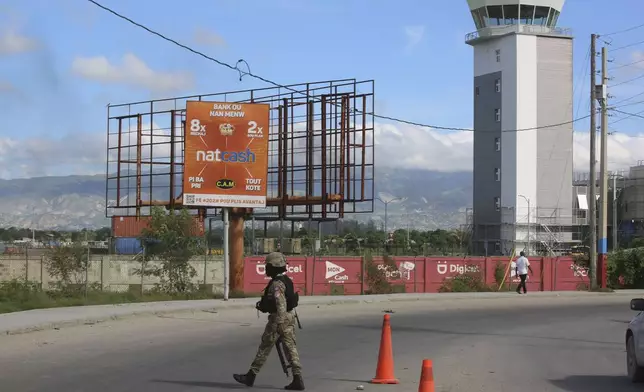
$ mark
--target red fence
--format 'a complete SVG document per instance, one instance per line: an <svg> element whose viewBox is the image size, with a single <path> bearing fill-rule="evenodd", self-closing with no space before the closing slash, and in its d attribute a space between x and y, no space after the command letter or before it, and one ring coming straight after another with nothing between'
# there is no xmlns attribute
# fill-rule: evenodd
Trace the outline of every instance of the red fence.
<svg viewBox="0 0 644 392"><path fill-rule="evenodd" d="M411 293L437 292L445 280L467 273L479 274L487 285L498 287L495 277L495 271L499 261L506 272L509 260L505 258L481 258L470 257L466 258L410 257L393 257L398 269L392 272L387 272L388 281L392 284L404 288L404 292ZM327 295L331 294L358 295L369 289L363 271L366 267L362 257L288 257L288 274L301 294L310 295ZM587 271L577 267L569 257L559 258L529 258L534 273L528 276L527 285L528 291L562 291L577 290L581 285L589 283ZM249 293L260 293L270 279L264 275L264 257L249 257L245 259L244 280L244 292ZM514 276L513 264L506 279L515 284L519 282L519 278ZM382 258L374 258L374 263L384 269Z"/></svg>

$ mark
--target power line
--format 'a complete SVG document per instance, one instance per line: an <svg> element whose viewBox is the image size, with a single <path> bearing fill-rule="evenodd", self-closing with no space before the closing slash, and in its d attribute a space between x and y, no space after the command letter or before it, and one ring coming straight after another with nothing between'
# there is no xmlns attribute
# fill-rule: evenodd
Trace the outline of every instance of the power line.
<svg viewBox="0 0 644 392"><path fill-rule="evenodd" d="M644 44L644 41L640 41L638 42L632 43L609 50L610 51L612 52L635 46L642 44ZM89 0L91 1L93 0Z"/></svg>
<svg viewBox="0 0 644 392"><path fill-rule="evenodd" d="M630 117L637 117L643 119L644 119L644 115L642 115L638 113L632 113L626 112L619 110L615 109L611 109L614 111L618 113L624 114ZM640 113L642 113L641 111Z"/></svg>
<svg viewBox="0 0 644 392"><path fill-rule="evenodd" d="M590 51L591 49L589 44L588 48L584 61L583 76L584 80L588 75L588 72L590 55ZM575 117L577 117L579 113L579 111L582 106L581 104L577 106L577 109L575 113ZM576 89L579 85L579 82L573 89L573 100L574 102L574 97L576 94ZM583 90L580 90L580 94L583 94ZM585 98L582 102L586 102Z"/></svg>
<svg viewBox="0 0 644 392"><path fill-rule="evenodd" d="M611 69L613 70L622 68L635 65L640 63L644 62L644 59L639 59L641 60L634 61L630 63L625 64L621 64L617 66L612 67Z"/></svg>
<svg viewBox="0 0 644 392"><path fill-rule="evenodd" d="M606 34L601 34L601 36L610 36L619 34L631 31L644 27L644 24L640 24L629 28L613 32Z"/></svg>
<svg viewBox="0 0 644 392"><path fill-rule="evenodd" d="M644 113L644 110L641 111L633 114L634 115L629 115L625 117L619 118L618 120L614 121L609 124L611 127L615 124L625 120L627 120L636 116ZM630 135L631 137L640 138L644 138L644 135Z"/></svg>
<svg viewBox="0 0 644 392"><path fill-rule="evenodd" d="M636 113L629 115L625 117L620 118L610 123L610 125L613 125L620 122L641 114L644 113L644 110L641 111Z"/></svg>
<svg viewBox="0 0 644 392"><path fill-rule="evenodd" d="M644 74L641 75L636 77L619 83L608 86L609 87L614 87L629 83L644 78Z"/></svg>
<svg viewBox="0 0 644 392"><path fill-rule="evenodd" d="M630 97L622 99L612 104L615 105L616 105L622 102L625 102L637 97L644 95L644 91Z"/></svg>
<svg viewBox="0 0 644 392"><path fill-rule="evenodd" d="M616 105L618 102L616 104L612 105L612 108L617 108L631 106L638 105L644 103L644 100L640 101L638 101L624 104L618 105ZM638 95L640 95L644 94L644 92L640 94ZM620 102L624 102L622 101L624 100L620 101ZM633 98L632 96L631 99Z"/></svg>
<svg viewBox="0 0 644 392"><path fill-rule="evenodd" d="M272 85L276 87L285 89L309 97L306 93L278 83L257 75L249 71L245 72L234 66L203 53L164 35L121 14L101 4L94 0L87 0L87 1L119 18L148 32L164 40L217 64ZM414 126L447 131L464 131L471 132L475 131L474 129L440 126L416 122L388 116L371 113L373 117ZM590 114L570 121L536 127L507 130L502 130L501 132L519 132L539 130L540 129L553 128L574 123L590 117ZM475 132L499 132L498 130L479 130ZM362 112L354 108L351 110L358 113Z"/></svg>

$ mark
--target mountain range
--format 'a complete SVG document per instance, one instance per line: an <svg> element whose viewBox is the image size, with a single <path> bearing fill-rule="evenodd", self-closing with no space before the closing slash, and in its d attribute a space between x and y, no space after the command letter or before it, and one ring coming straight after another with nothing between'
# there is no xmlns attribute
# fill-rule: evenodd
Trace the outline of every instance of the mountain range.
<svg viewBox="0 0 644 392"><path fill-rule="evenodd" d="M0 180L0 227L26 227L38 230L76 230L84 228L94 229L111 225L109 219L105 217L105 206L106 184L104 175L82 176L69 176ZM472 172L442 172L411 169L400 169L378 168L375 177L375 193L380 199L387 201L397 197L402 199L388 204L387 223L388 229L403 228L407 227L426 230L440 228L454 228L465 223L465 208L472 206ZM370 220L380 226L384 223L385 211L383 202L375 201L373 214L356 214L345 218L366 222Z"/></svg>

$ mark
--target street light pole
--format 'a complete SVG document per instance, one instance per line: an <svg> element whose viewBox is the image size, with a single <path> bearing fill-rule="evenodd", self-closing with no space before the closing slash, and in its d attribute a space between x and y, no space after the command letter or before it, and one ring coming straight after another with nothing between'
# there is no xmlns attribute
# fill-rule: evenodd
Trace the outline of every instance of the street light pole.
<svg viewBox="0 0 644 392"><path fill-rule="evenodd" d="M612 207L612 235L613 239L612 250L614 251L619 248L618 239L618 221L617 216L618 212L617 203L617 181L616 181L618 177L624 180L625 178L624 176L617 174L613 174L613 178Z"/></svg>
<svg viewBox="0 0 644 392"><path fill-rule="evenodd" d="M531 246L530 237L530 199L523 195L519 195L517 196L521 197L526 200L528 208L527 219L527 250L529 256L530 254L530 244Z"/></svg>
<svg viewBox="0 0 644 392"><path fill-rule="evenodd" d="M388 207L389 203L391 203L395 201L402 200L402 198L398 197L396 197L392 199L385 202L380 198L378 196L377 200L384 204L385 208L385 216L384 227L385 235L387 235L388 225Z"/></svg>

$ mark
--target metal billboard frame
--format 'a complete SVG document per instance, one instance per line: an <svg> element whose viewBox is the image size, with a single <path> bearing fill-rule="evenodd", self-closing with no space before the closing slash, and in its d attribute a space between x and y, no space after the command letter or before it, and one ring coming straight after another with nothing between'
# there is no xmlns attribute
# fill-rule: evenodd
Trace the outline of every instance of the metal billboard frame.
<svg viewBox="0 0 644 392"><path fill-rule="evenodd" d="M374 116L375 100L373 80L342 79L246 90L108 105L107 115L106 216L148 216L151 207L159 205L171 210L182 205L183 150L185 123L185 101L192 100L270 104L268 191L267 208L253 210L254 219L268 221L331 221L344 218L345 214L372 213L374 208ZM220 216L221 208L191 208L192 212L204 216Z"/></svg>

